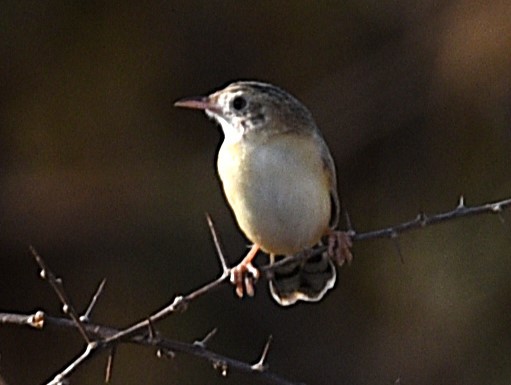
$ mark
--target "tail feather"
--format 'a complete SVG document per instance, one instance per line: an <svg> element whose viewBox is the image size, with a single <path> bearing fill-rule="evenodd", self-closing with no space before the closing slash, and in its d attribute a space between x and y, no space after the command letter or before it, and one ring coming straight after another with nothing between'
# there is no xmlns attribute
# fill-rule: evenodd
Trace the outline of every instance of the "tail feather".
<svg viewBox="0 0 511 385"><path fill-rule="evenodd" d="M335 266L329 257L324 253L316 256L305 261L287 264L279 268L274 271L274 276L270 281L270 291L274 299L282 306L288 306L293 304L300 300L304 301L315 302L321 300L327 291L334 286L336 279L336 270ZM272 263L282 258L271 255L270 257Z"/></svg>

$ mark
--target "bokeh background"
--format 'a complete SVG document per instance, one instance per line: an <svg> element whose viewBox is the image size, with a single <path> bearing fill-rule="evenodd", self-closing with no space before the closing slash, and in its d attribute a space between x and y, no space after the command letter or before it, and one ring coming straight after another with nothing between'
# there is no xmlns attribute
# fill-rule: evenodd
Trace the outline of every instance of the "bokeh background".
<svg viewBox="0 0 511 385"><path fill-rule="evenodd" d="M291 91L311 109L337 162L341 198L357 231L367 231L411 219L420 211L434 213L453 209L461 193L471 205L511 197L511 5L508 0L396 1L347 0L340 2L210 1L121 1L3 1L0 6L0 311L29 312L40 309L54 315L61 314L56 297L39 276L27 248L32 243L61 278L78 309L84 309L98 282L105 277L109 281L94 314L95 321L121 327L139 320L170 301L176 294L188 292L216 277L220 270L203 213L212 214L232 264L243 255L246 243L224 202L213 163L221 137L219 129L199 112L174 109L171 104L180 97L206 93L236 79L264 79ZM511 376L511 213L503 213L504 224L495 216L472 217L406 234L399 239L403 262L391 240L357 242L353 266L341 269L337 286L321 303L280 308L270 299L265 282L259 283L255 299L239 301L227 285L195 302L185 314L169 318L157 326L164 336L190 342L218 326L219 332L210 345L214 351L255 363L269 333L275 338L268 361L272 370L292 380L313 384L461 384L510 384ZM37 384L49 379L83 348L78 332L39 331L0 326L0 372L8 384ZM228 384L254 382L233 372L224 380L204 362L182 355L172 360L158 359L150 349L122 345L116 357L112 384ZM72 384L97 384L102 382L105 357L97 357L72 376Z"/></svg>

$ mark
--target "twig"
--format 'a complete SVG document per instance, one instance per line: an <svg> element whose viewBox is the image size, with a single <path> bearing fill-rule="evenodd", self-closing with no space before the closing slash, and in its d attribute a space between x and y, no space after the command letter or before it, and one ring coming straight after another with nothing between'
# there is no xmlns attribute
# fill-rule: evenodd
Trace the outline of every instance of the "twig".
<svg viewBox="0 0 511 385"><path fill-rule="evenodd" d="M352 228L349 229L349 234L353 242L380 239L392 239L396 241L399 236L404 233L456 219L484 214L497 214L502 221L502 212L511 207L511 199L507 199L491 203L470 207L465 205L464 198L461 195L457 207L450 211L429 216L422 212L417 215L415 219L385 228L372 231L358 233ZM277 268L289 263L298 262L313 257L326 251L327 246L319 246L309 253L302 253L292 256L286 257L271 265L267 265L259 268L260 271L264 273L266 277L271 277L272 272ZM348 225L351 226L350 220Z"/></svg>
<svg viewBox="0 0 511 385"><path fill-rule="evenodd" d="M215 280L184 296L176 296L171 304L158 311L146 319L129 327L106 339L100 342L106 346L118 340L119 340L128 338L138 333L149 326L149 323L155 323L164 319L176 312L181 312L185 311L189 303L201 296L218 287L226 281L229 277L222 274L222 276Z"/></svg>
<svg viewBox="0 0 511 385"><path fill-rule="evenodd" d="M33 246L29 246L29 250L42 270L40 274L42 278L47 280L62 303L62 308L64 313L70 316L84 340L88 344L91 342L86 332L82 322L76 311L65 292L63 287L62 280L56 277L46 264L42 258L37 252Z"/></svg>
<svg viewBox="0 0 511 385"><path fill-rule="evenodd" d="M101 295L104 288L106 282L106 278L100 282L100 283L96 291L91 300L87 309L83 315L78 318L83 322L87 322L90 320L90 316L95 306L100 295Z"/></svg>
<svg viewBox="0 0 511 385"><path fill-rule="evenodd" d="M223 283L228 277L223 276L192 292L186 296L177 296L171 304L156 313L150 317L132 326L122 330L111 329L114 333L103 336L99 339L93 342L88 343L84 352L74 360L64 369L59 373L55 377L48 385L56 385L61 383L63 378L68 376L81 365L84 361L93 357L101 351L108 348L116 345L122 342L131 341L142 342L137 339L141 338L145 341L149 341L152 346L159 346L159 343L154 338L148 337L144 330L152 330L154 323L163 319L177 311L183 311L187 308L188 303ZM82 324L87 331L89 324ZM173 350L168 348L162 347L162 350Z"/></svg>
<svg viewBox="0 0 511 385"><path fill-rule="evenodd" d="M227 266L221 244L213 222L208 213L206 216L207 220L221 265L222 269L222 273L220 277L213 281L208 283L201 287L184 296L176 296L171 304L154 313L148 318L121 331L115 335L102 341L103 344L110 344L116 340L127 338L136 334L140 331L148 327L149 322L153 323L153 324L166 318L176 312L182 312L186 310L189 304L189 303L219 286L228 280L230 274L230 270Z"/></svg>
<svg viewBox="0 0 511 385"><path fill-rule="evenodd" d="M29 247L31 252L42 269L43 277L47 279L71 316L71 317L85 338L86 344L86 348L83 353L70 363L70 364L54 377L50 384L59 384L75 370L86 360L91 358L101 351L114 346L123 341L126 341L136 336L141 336L147 339L145 330L150 330L149 340L155 345L154 330L154 323L158 322L176 312L180 312L185 311L190 302L218 287L228 279L231 271L226 266L225 259L220 246L220 242L212 221L208 215L208 222L219 257L222 267L222 273L219 278L199 288L184 296L176 296L171 304L156 312L148 318L129 327L123 330L117 330L116 333L92 342L87 335L86 328L71 305L60 280L55 277L42 258L33 247ZM95 295L92 302L95 303ZM99 292L102 285L100 285Z"/></svg>
<svg viewBox="0 0 511 385"><path fill-rule="evenodd" d="M500 214L506 209L511 208L511 199L507 199L491 203L470 207L465 205L463 196L462 195L456 208L447 212L429 216L423 213L418 214L416 218L410 221L386 228L378 230L361 233L355 233L352 238L353 241L362 241L371 239L392 238L394 233L398 235L406 232L419 229L428 226L437 224L464 217L473 216L483 214Z"/></svg>
<svg viewBox="0 0 511 385"><path fill-rule="evenodd" d="M136 335L125 341L127 342L150 347L157 347L165 351L172 351L185 354L190 355L207 362L214 366L220 363L225 364L227 368L241 372L251 374L270 384L283 385L298 385L299 383L293 382L268 371L255 371L252 366L248 363L231 358L211 351L205 348L192 343L183 342L157 337L156 340L140 335ZM121 332L117 329L99 324L88 323L83 326L91 337L98 340L106 339ZM27 325L34 314L14 314L0 313L0 324ZM68 329L76 327L73 321L66 318L45 316L45 327L63 329ZM89 348L75 360L75 366L82 363L89 353ZM61 371L59 379L61 382L65 377ZM54 379L50 384L57 384ZM64 373L68 375L69 371Z"/></svg>
<svg viewBox="0 0 511 385"><path fill-rule="evenodd" d="M116 350L116 346L113 346L108 357L107 364L105 370L105 383L109 383L112 377L113 369L113 364L115 356Z"/></svg>
<svg viewBox="0 0 511 385"><path fill-rule="evenodd" d="M206 217L208 225L215 247L218 257L219 257L222 269L224 275L228 275L229 274L225 256L218 234L215 228L214 223L209 213L206 213Z"/></svg>
<svg viewBox="0 0 511 385"><path fill-rule="evenodd" d="M202 348L206 348L207 347L207 343L215 336L217 332L217 328L215 328L211 330L203 339L194 341L194 343L193 344Z"/></svg>
<svg viewBox="0 0 511 385"><path fill-rule="evenodd" d="M269 352L269 348L272 340L272 336L271 334L268 338L266 343L264 347L260 358L258 362L257 363L252 365L252 369L256 371L263 371L267 370L268 366L266 363L265 363Z"/></svg>
<svg viewBox="0 0 511 385"><path fill-rule="evenodd" d="M84 362L92 355L93 349L93 344L89 343L83 353L79 355L76 359L63 370L54 377L54 379L49 382L48 381L48 385L61 385L66 382L65 380Z"/></svg>

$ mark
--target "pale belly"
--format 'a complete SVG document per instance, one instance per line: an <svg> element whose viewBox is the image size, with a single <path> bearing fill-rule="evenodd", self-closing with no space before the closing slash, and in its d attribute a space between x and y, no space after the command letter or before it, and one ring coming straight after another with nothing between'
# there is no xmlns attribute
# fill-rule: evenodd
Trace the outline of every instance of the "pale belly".
<svg viewBox="0 0 511 385"><path fill-rule="evenodd" d="M276 254L293 254L315 245L327 231L331 213L331 205L328 179L324 171L320 153L312 143L304 138L298 137L291 142L282 136L257 146L235 144L231 145L222 145L218 158L218 171L223 184L225 194L240 227L250 241L258 245L266 252Z"/></svg>

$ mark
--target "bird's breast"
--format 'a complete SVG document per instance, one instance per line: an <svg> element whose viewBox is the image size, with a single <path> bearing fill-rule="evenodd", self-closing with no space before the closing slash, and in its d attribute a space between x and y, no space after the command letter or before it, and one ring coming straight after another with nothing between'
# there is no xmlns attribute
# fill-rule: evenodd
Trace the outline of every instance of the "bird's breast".
<svg viewBox="0 0 511 385"><path fill-rule="evenodd" d="M292 254L314 245L327 230L330 217L330 187L321 156L320 148L314 140L307 136L289 133L272 136L263 142L253 143L247 140L231 143L225 143L221 146L218 156L218 172L228 201L242 230L251 241L260 245L265 252L276 254Z"/></svg>

